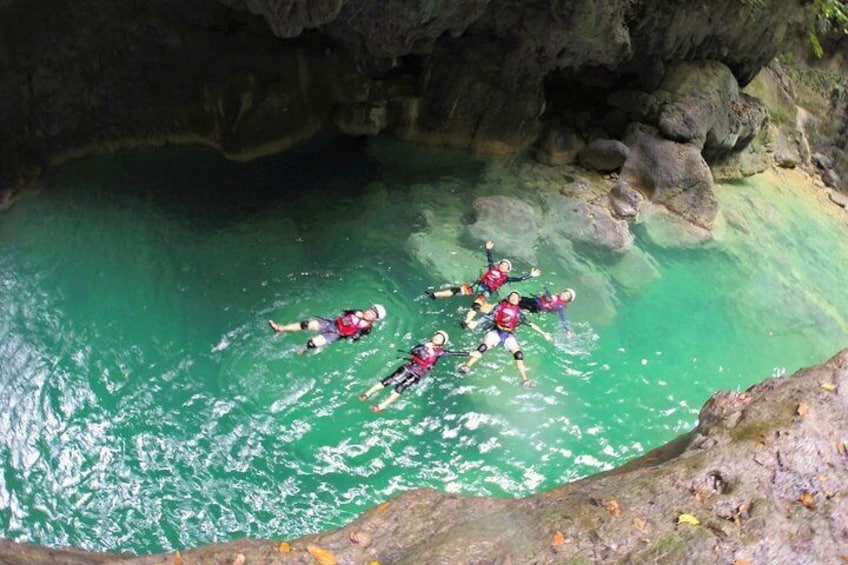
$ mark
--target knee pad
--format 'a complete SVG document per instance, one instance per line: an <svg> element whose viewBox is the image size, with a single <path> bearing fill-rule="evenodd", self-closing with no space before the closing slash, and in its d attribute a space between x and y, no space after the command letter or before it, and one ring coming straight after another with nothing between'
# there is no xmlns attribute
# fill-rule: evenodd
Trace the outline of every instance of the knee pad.
<svg viewBox="0 0 848 565"><path fill-rule="evenodd" d="M519 350L513 353L513 356L516 361L519 361L524 359L523 352Z"/></svg>
<svg viewBox="0 0 848 565"><path fill-rule="evenodd" d="M482 354L483 352L484 354L486 350L487 352L488 346L485 344L481 344L477 349L478 352Z"/></svg>
<svg viewBox="0 0 848 565"><path fill-rule="evenodd" d="M461 294L462 292L462 288L460 287L451 287L450 289L453 294L454 295Z"/></svg>
<svg viewBox="0 0 848 565"><path fill-rule="evenodd" d="M308 349L315 349L316 347L316 346L313 340L311 338L307 343L306 345Z"/></svg>
<svg viewBox="0 0 848 565"><path fill-rule="evenodd" d="M303 329L307 329L308 327L309 321L307 320L300 322L300 328Z"/></svg>

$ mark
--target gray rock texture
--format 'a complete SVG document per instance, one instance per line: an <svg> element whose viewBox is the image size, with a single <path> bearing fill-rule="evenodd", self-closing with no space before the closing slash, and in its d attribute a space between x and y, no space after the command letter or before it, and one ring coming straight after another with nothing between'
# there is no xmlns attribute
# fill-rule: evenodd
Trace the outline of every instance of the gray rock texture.
<svg viewBox="0 0 848 565"><path fill-rule="evenodd" d="M716 131L716 147L737 149L762 114L752 100L748 117L734 91L745 84L785 46L801 38L813 9L795 0L776 0L770 3L711 0L700 3L660 0L568 0L559 2L494 0L408 2L404 0L256 0L113 2L102 0L57 0L48 4L9 0L0 3L0 185L14 192L38 179L51 165L85 154L149 145L202 144L215 147L231 158L247 159L285 149L321 132L338 131L352 136L388 134L419 143L451 146L500 155L540 146L553 163L567 163L577 139L616 138L634 118L606 101L614 91L628 91L658 103L638 111L659 112L671 132L675 109L697 109L702 118L693 133L699 138ZM682 62L693 62L707 81L722 77L715 95L690 107L663 94ZM540 142L548 123L557 122L574 133ZM714 109L721 120L738 114L736 122L706 125L703 109Z"/></svg>
<svg viewBox="0 0 848 565"><path fill-rule="evenodd" d="M399 495L370 510L343 528L294 540L244 540L162 555L136 557L114 555L109 562L122 565L185 564L232 565L337 563L341 564L502 563L841 563L848 554L848 349L821 365L801 370L790 377L772 378L741 392L719 392L707 401L692 432L616 469L519 500L461 497L430 490L416 490ZM105 563L107 556L70 550L54 550L5 542L0 545L0 563L32 563L78 565Z"/></svg>

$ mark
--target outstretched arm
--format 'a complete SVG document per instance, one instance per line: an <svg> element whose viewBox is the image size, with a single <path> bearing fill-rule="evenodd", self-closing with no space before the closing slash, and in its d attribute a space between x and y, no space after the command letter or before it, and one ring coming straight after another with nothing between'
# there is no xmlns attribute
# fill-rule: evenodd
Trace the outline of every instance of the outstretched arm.
<svg viewBox="0 0 848 565"><path fill-rule="evenodd" d="M507 277L507 282L518 282L530 279L531 278L535 278L541 275L541 270L535 267L530 271L530 273L518 276L511 277Z"/></svg>
<svg viewBox="0 0 848 565"><path fill-rule="evenodd" d="M566 310L564 307L560 306L557 310L561 325L566 334L566 336L570 338L574 336L574 334L570 327L569 323L566 316Z"/></svg>
<svg viewBox="0 0 848 565"><path fill-rule="evenodd" d="M554 339L551 334L546 332L534 323L529 321L525 322L535 331L541 335L545 340L550 342Z"/></svg>
<svg viewBox="0 0 848 565"><path fill-rule="evenodd" d="M488 240L485 244L485 248L488 267L490 268L494 267L494 261L492 253L492 250L494 246L494 242L492 240Z"/></svg>
<svg viewBox="0 0 848 565"><path fill-rule="evenodd" d="M442 350L440 357L468 357L471 353L467 351L456 351Z"/></svg>

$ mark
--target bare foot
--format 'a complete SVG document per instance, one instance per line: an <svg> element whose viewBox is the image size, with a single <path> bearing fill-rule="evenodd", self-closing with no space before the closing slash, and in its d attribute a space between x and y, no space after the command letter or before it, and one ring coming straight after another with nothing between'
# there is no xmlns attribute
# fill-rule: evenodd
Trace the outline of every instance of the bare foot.
<svg viewBox="0 0 848 565"><path fill-rule="evenodd" d="M381 411L381 408L377 405L372 405L370 408L371 411L375 413L377 413Z"/></svg>

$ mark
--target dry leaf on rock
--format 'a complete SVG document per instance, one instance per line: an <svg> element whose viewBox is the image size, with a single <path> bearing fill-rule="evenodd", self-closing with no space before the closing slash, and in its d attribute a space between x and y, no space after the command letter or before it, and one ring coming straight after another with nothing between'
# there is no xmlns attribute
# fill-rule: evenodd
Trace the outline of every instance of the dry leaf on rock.
<svg viewBox="0 0 848 565"><path fill-rule="evenodd" d="M310 554L320 565L337 565L338 562L334 554L330 551L314 545L308 545L307 549Z"/></svg>
<svg viewBox="0 0 848 565"><path fill-rule="evenodd" d="M734 560L733 565L752 565L752 564L749 560L745 559L736 559L738 560Z"/></svg>
<svg viewBox="0 0 848 565"><path fill-rule="evenodd" d="M232 564L233 565L244 565L246 560L246 557L242 554L238 554Z"/></svg>
<svg viewBox="0 0 848 565"><path fill-rule="evenodd" d="M644 531L646 527L646 522L643 520L639 518L635 518L633 522L634 527L640 531Z"/></svg>
<svg viewBox="0 0 848 565"><path fill-rule="evenodd" d="M815 500L813 495L806 491L801 494L799 501L807 508L811 510L815 509Z"/></svg>
<svg viewBox="0 0 848 565"><path fill-rule="evenodd" d="M690 514L680 514L677 519L678 525L683 523L693 525L699 525L700 521L694 516Z"/></svg>
<svg viewBox="0 0 848 565"><path fill-rule="evenodd" d="M828 392L835 392L836 390L836 386L830 383L823 383L820 385L822 389Z"/></svg>
<svg viewBox="0 0 848 565"><path fill-rule="evenodd" d="M288 542L282 541L279 545L278 549L280 553L288 553L292 551L292 548Z"/></svg>
<svg viewBox="0 0 848 565"><path fill-rule="evenodd" d="M836 449L839 454L840 455L844 457L848 454L848 449L846 449L846 445L844 441L841 441L837 440L836 443Z"/></svg>
<svg viewBox="0 0 848 565"><path fill-rule="evenodd" d="M175 555L174 561L174 565L182 565L183 561L180 551L177 551Z"/></svg>
<svg viewBox="0 0 848 565"><path fill-rule="evenodd" d="M619 503L614 499L610 499L612 500L604 501L604 506L610 514L617 517L621 515L621 509Z"/></svg>
<svg viewBox="0 0 848 565"><path fill-rule="evenodd" d="M560 531L556 531L554 534L553 539L553 545L558 546L560 546L564 544L566 540L565 539L564 535Z"/></svg>
<svg viewBox="0 0 848 565"><path fill-rule="evenodd" d="M385 513L390 505L390 503L388 502L386 502L378 506L378 508L379 512L384 513Z"/></svg>
<svg viewBox="0 0 848 565"><path fill-rule="evenodd" d="M809 408L807 404L803 402L801 402L798 407L797 410L797 414L802 417L806 417L807 416L809 412Z"/></svg>

